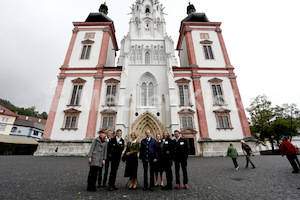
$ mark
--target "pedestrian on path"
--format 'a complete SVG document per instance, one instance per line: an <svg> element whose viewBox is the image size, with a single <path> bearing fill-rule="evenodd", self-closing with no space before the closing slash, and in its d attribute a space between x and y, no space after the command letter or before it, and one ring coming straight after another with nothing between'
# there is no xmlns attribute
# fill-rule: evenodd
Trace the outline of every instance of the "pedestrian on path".
<svg viewBox="0 0 300 200"><path fill-rule="evenodd" d="M228 148L227 152L227 156L230 156L231 157L235 167L235 170L238 170L239 168L237 161L238 154L236 148L233 147L233 143L231 142L230 141L230 146Z"/></svg>
<svg viewBox="0 0 300 200"><path fill-rule="evenodd" d="M90 191L96 191L96 185L97 177L97 173L102 170L103 165L105 165L105 161L107 158L107 142L105 136L105 132L106 131L102 130L98 132L99 136L93 140L90 150L88 154L88 160L90 167L90 169L88 177L88 183L87 190Z"/></svg>
<svg viewBox="0 0 300 200"><path fill-rule="evenodd" d="M241 140L241 146L244 153L245 151L246 155L246 168L248 168L249 161L251 164L253 169L256 168L250 157L252 154L253 156L252 151L252 150L249 145L246 144L244 140Z"/></svg>
<svg viewBox="0 0 300 200"><path fill-rule="evenodd" d="M280 146L280 153L282 156L286 155L290 163L293 168L292 174L293 173L299 173L299 169L296 163L297 155L297 150L295 146L291 143L288 141L288 137L284 135L282 139L283 141Z"/></svg>

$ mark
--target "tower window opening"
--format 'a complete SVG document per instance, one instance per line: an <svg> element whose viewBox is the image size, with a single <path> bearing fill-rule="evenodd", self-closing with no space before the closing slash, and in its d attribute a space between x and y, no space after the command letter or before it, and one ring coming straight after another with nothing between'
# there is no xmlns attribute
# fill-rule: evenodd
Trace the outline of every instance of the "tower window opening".
<svg viewBox="0 0 300 200"><path fill-rule="evenodd" d="M145 54L145 64L150 64L150 54L151 53L147 52Z"/></svg>
<svg viewBox="0 0 300 200"><path fill-rule="evenodd" d="M150 13L150 10L147 6L145 13Z"/></svg>
<svg viewBox="0 0 300 200"><path fill-rule="evenodd" d="M204 52L205 54L205 58L208 59L214 59L213 50L212 52L212 47L209 45L203 45Z"/></svg>
<svg viewBox="0 0 300 200"><path fill-rule="evenodd" d="M81 59L89 59L90 55L91 47L91 45L84 45L82 51L80 60Z"/></svg>

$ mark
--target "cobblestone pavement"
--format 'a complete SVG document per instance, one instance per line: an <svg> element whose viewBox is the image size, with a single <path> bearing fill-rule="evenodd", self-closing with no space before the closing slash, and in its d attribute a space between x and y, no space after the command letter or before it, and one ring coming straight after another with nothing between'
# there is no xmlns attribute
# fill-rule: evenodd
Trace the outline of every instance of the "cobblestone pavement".
<svg viewBox="0 0 300 200"><path fill-rule="evenodd" d="M138 174L139 188L136 190L129 190L125 188L128 179L123 177L124 173L125 164L121 162L117 177L116 185L121 189L110 192L103 188L98 189L96 192L87 192L86 187L87 177L89 169L87 159L83 157L44 157L22 156L0 156L0 200L31 199L66 199L79 200L102 199L210 199L296 199L300 199L300 174L292 174L292 169L285 157L277 156L258 156L252 157L254 162L257 166L257 169L245 168L245 157L239 157L238 160L240 167L240 171L235 171L231 159L227 157L204 158L200 157L192 157L188 159L189 190L182 189L169 191L164 191L157 187L154 192L148 191L142 191L143 181L142 165L139 162L139 170Z"/></svg>

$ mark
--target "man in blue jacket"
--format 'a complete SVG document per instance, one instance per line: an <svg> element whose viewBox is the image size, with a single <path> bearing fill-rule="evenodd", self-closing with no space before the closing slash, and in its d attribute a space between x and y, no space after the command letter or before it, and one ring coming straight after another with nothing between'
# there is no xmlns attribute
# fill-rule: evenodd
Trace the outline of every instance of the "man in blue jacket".
<svg viewBox="0 0 300 200"><path fill-rule="evenodd" d="M144 186L143 191L147 190L148 186L148 176L147 178L148 170L148 166L150 166L150 191L154 191L154 164L157 160L158 156L158 145L157 141L153 138L152 139L150 130L146 130L145 132L146 138L145 138L141 141L140 154L140 159L143 164L144 172Z"/></svg>

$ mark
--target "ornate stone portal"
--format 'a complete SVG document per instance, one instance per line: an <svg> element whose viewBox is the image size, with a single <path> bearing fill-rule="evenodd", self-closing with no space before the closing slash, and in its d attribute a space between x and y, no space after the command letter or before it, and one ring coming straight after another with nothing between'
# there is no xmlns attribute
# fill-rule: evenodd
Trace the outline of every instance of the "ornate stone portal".
<svg viewBox="0 0 300 200"><path fill-rule="evenodd" d="M147 111L146 112L141 115L141 116L137 118L133 124L132 131L136 133L138 142L139 141L141 140L146 136L144 135L145 131L149 129L151 132L153 137L157 137L155 136L159 133L160 135L163 131L163 125L156 116L154 116L151 112Z"/></svg>

